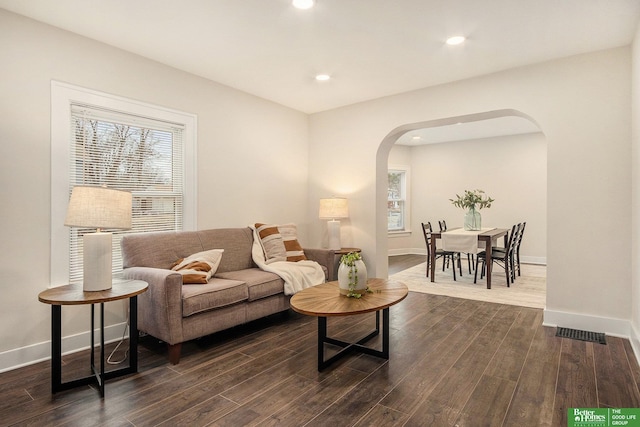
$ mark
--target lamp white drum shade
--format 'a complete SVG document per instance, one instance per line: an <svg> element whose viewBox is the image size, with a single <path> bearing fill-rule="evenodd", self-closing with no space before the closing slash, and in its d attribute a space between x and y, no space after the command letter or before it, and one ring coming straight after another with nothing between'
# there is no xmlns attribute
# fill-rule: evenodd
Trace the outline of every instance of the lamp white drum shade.
<svg viewBox="0 0 640 427"><path fill-rule="evenodd" d="M341 249L340 224L339 218L348 218L349 215L347 199L334 197L335 198L320 199L319 216L320 219L328 219L329 249L337 250Z"/></svg>
<svg viewBox="0 0 640 427"><path fill-rule="evenodd" d="M75 186L72 191L65 221L65 226L84 228L96 228L98 232L85 234L83 238L83 291L101 291L112 288L112 237L111 233L100 232L102 228L115 229L130 229L132 220L132 196L130 192L103 187L89 186Z"/></svg>
<svg viewBox="0 0 640 427"><path fill-rule="evenodd" d="M337 198L335 197L333 198L320 199L319 216L320 219L331 219L349 218L348 203L346 198Z"/></svg>
<svg viewBox="0 0 640 427"><path fill-rule="evenodd" d="M105 187L91 186L77 186L73 188L68 207L67 215L65 221L66 226L85 228L131 229L132 196L130 192Z"/></svg>

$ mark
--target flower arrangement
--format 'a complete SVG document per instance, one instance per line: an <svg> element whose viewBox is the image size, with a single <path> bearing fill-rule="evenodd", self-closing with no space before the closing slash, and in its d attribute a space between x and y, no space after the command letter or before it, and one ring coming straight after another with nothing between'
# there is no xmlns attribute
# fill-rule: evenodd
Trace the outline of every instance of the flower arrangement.
<svg viewBox="0 0 640 427"><path fill-rule="evenodd" d="M477 189L475 190L465 190L463 197L457 194L456 195L457 199L450 199L453 205L457 207L472 210L485 208L491 208L491 203L495 201L490 197L485 195L485 191Z"/></svg>
<svg viewBox="0 0 640 427"><path fill-rule="evenodd" d="M340 263L348 268L348 292L346 297L361 298L362 294L357 292L359 283L358 264L364 267L364 262L363 264L361 254L357 252L349 252L341 257ZM369 293L372 292L368 286L364 290ZM364 268L364 277L366 282L366 268ZM361 261L360 264L356 261Z"/></svg>

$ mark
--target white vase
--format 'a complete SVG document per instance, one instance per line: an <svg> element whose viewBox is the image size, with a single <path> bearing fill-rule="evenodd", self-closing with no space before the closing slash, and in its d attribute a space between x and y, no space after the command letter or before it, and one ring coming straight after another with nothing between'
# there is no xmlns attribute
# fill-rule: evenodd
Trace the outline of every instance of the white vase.
<svg viewBox="0 0 640 427"><path fill-rule="evenodd" d="M356 260L353 267L345 264L341 263L338 269L338 278L340 293L342 295L347 295L352 290L356 293L363 294L367 287L367 272L365 263L361 260ZM356 283L350 290L350 283Z"/></svg>

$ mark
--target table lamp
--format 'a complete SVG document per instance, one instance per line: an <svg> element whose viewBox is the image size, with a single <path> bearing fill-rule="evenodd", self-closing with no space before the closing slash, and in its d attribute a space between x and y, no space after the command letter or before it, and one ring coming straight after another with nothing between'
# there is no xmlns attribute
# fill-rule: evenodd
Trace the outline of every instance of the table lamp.
<svg viewBox="0 0 640 427"><path fill-rule="evenodd" d="M83 291L100 291L110 289L112 285L112 233L101 231L105 228L112 229L130 229L132 218L132 196L131 192L96 186L75 186L72 191L64 226L84 228L96 228L97 232L84 234L83 239Z"/></svg>
<svg viewBox="0 0 640 427"><path fill-rule="evenodd" d="M320 219L328 219L329 249L337 250L341 249L340 228L340 222L336 219L345 218L349 218L347 198L342 198L332 197L334 198L320 199L319 216Z"/></svg>

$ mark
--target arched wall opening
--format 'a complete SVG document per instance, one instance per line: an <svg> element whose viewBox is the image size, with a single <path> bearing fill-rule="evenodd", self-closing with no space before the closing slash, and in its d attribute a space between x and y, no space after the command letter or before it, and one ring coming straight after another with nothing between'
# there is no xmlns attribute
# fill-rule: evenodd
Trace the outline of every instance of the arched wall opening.
<svg viewBox="0 0 640 427"><path fill-rule="evenodd" d="M512 223L527 221L533 230L528 241L527 262L546 264L547 209L546 204L547 153L546 138L537 122L528 115L514 109L505 109L401 125L394 129L384 138L377 151L376 190L376 249L378 266L384 266L384 274L380 268L378 274L388 275L388 257L397 241L398 253L424 253L424 243L419 222L447 219L449 226L462 226L463 211L451 205L449 199L466 189L481 188L497 199L492 209L483 210L483 226L511 227ZM522 135L513 135L437 144L423 147L403 147L411 150L411 212L408 224L410 233L402 233L390 238L387 229L387 170L389 166L389 156L397 140L404 134L420 129L491 120L504 117L515 117L524 119L534 125L534 133ZM467 158L454 157L467 155L478 159L480 164L475 164ZM426 199L430 200L431 206L426 210ZM519 162L529 162L518 168ZM439 181L433 182L435 173Z"/></svg>

